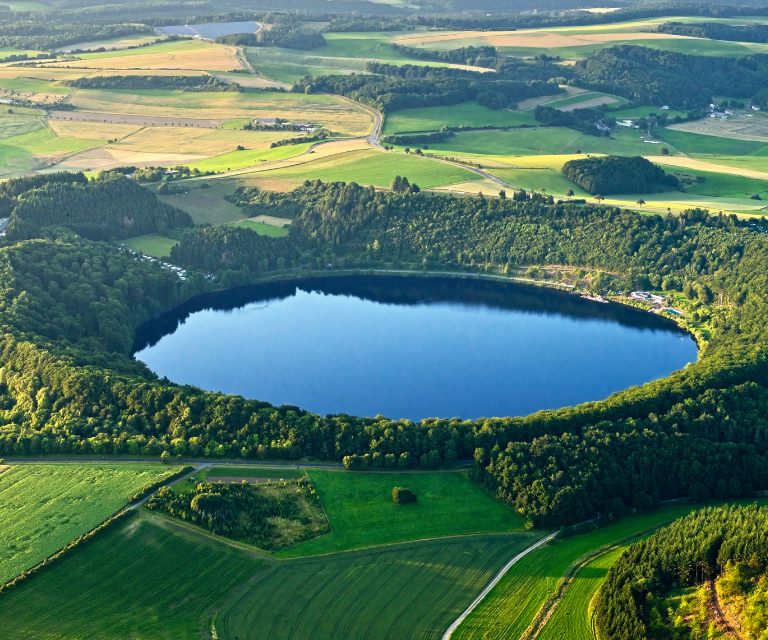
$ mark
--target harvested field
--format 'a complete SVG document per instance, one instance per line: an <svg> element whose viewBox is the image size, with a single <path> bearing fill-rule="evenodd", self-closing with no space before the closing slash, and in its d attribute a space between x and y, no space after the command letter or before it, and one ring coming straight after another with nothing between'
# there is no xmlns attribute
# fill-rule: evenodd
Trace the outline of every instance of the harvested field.
<svg viewBox="0 0 768 640"><path fill-rule="evenodd" d="M156 116L144 116L140 115L77 111L54 111L50 111L49 120L57 120L77 122L86 122L135 125L144 126L170 126L195 127L215 129L225 122L225 119L215 119L179 118Z"/></svg>
<svg viewBox="0 0 768 640"><path fill-rule="evenodd" d="M170 149L176 153L207 157L216 156L235 151L238 145L244 146L246 150L269 149L272 142L283 139L292 134L284 132L259 132L228 130L217 130L169 127L147 127L113 145L116 149L157 153L163 153Z"/></svg>
<svg viewBox="0 0 768 640"><path fill-rule="evenodd" d="M221 81L229 83L237 83L243 87L256 88L281 87L288 90L293 86L290 84L268 80L259 76L240 74L215 74L215 77Z"/></svg>
<svg viewBox="0 0 768 640"><path fill-rule="evenodd" d="M617 99L608 96L604 96L589 100L559 107L557 109L565 112L577 109L588 108L594 107L605 104L611 104L619 102Z"/></svg>
<svg viewBox="0 0 768 640"><path fill-rule="evenodd" d="M668 126L669 129L725 138L743 140L764 142L768 143L768 119L760 116L753 117L734 117L726 119L714 118L707 118Z"/></svg>
<svg viewBox="0 0 768 640"><path fill-rule="evenodd" d="M504 187L490 180L484 179L483 180L464 182L432 189L432 191L447 193L450 192L455 195L477 195L479 191L485 196L497 196Z"/></svg>
<svg viewBox="0 0 768 640"><path fill-rule="evenodd" d="M74 171L87 170L104 170L127 165L142 167L187 164L204 159L206 156L165 153L151 153L135 151L129 151L103 146L97 149L93 149L70 156L56 165L56 170L70 170Z"/></svg>
<svg viewBox="0 0 768 640"><path fill-rule="evenodd" d="M369 144L364 140L341 140L318 145L306 153L282 160L266 164L262 167L249 167L236 172L232 171L229 175L252 174L263 171L282 169L292 167L321 159L357 151L372 150ZM300 185L303 180L296 179Z"/></svg>
<svg viewBox="0 0 768 640"><path fill-rule="evenodd" d="M568 86L563 86L560 88L564 89L565 95L555 96L541 96L524 100L518 103L517 111L526 111L534 108L539 105L547 104L551 102L555 102L565 97L574 97L584 93L588 93L588 91L580 88Z"/></svg>
<svg viewBox="0 0 768 640"><path fill-rule="evenodd" d="M400 36L393 41L399 44L413 47L435 45L439 44L441 48L451 48L451 41L467 39L478 40L485 44L500 47L554 48L579 46L617 41L669 39L688 39L681 36L675 36L667 34L643 32L589 33L569 34L552 31L521 31L512 32L498 31L478 32L419 33ZM457 46L466 46L461 43Z"/></svg>
<svg viewBox="0 0 768 640"><path fill-rule="evenodd" d="M647 159L659 165L679 167L704 171L729 174L752 178L762 180L768 180L768 172L759 171L713 163L686 157L678 156L647 156Z"/></svg>
<svg viewBox="0 0 768 640"><path fill-rule="evenodd" d="M140 130L141 126L118 124L90 123L60 120L50 120L47 124L56 135L62 137L93 139L111 139L115 138L119 139L130 135Z"/></svg>
<svg viewBox="0 0 768 640"><path fill-rule="evenodd" d="M81 42L56 48L56 51L68 52L77 49L85 51L96 49L103 47L109 49L125 49L130 46L134 46L143 44L153 42L157 39L157 35L137 35L133 36L128 36L107 40L87 42Z"/></svg>

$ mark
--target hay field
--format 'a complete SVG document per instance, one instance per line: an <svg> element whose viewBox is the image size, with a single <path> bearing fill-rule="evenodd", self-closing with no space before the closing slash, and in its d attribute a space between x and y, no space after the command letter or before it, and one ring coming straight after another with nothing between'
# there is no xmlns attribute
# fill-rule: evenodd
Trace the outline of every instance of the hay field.
<svg viewBox="0 0 768 640"><path fill-rule="evenodd" d="M59 120L48 120L47 123L51 130L59 137L94 139L106 139L123 138L139 131L141 127L133 125L94 123L88 123Z"/></svg>
<svg viewBox="0 0 768 640"><path fill-rule="evenodd" d="M93 90L77 92L68 100L80 110L97 113L134 115L144 118L163 117L167 118L208 119L222 123L235 118L279 118L292 122L307 122L319 124L333 131L346 135L362 136L367 134L372 124L372 116L364 110L350 103L328 96L256 91L241 93L190 93L156 90L142 92Z"/></svg>
<svg viewBox="0 0 768 640"><path fill-rule="evenodd" d="M155 166L182 165L189 164L206 158L204 156L188 155L169 153L150 153L138 151L128 151L110 148L114 145L105 145L98 148L84 151L60 160L56 163L56 170L81 171L96 170L106 170L127 165L140 167Z"/></svg>
<svg viewBox="0 0 768 640"><path fill-rule="evenodd" d="M541 532L469 536L387 546L365 550L276 563L259 575L252 583L225 602L216 615L216 630L220 638L247 640L259 638L366 638L373 640L388 638L437 639L506 561L541 536Z"/></svg>
<svg viewBox="0 0 768 640"><path fill-rule="evenodd" d="M679 156L655 156L647 158L659 165L704 171L729 174L761 180L768 180L768 163L763 162L764 170L749 169L748 166L755 165L760 166L759 159L752 157L742 158L724 158L714 157L704 160Z"/></svg>
<svg viewBox="0 0 768 640"><path fill-rule="evenodd" d="M95 465L25 464L11 467L0 476L0 529L4 533L0 537L0 585L51 555L79 536L94 528L124 506L130 498L146 486L171 473L175 469L157 465Z"/></svg>
<svg viewBox="0 0 768 640"><path fill-rule="evenodd" d="M450 193L454 195L476 195L481 192L485 197L494 196L498 196L499 192L506 188L488 179L481 179L481 180L465 182L439 187L432 189L432 191L440 193Z"/></svg>
<svg viewBox="0 0 768 640"><path fill-rule="evenodd" d="M728 119L710 118L670 125L668 129L724 138L768 143L768 118L756 115L752 117L729 117Z"/></svg>
<svg viewBox="0 0 768 640"><path fill-rule="evenodd" d="M302 155L290 157L283 160L273 162L265 166L245 169L236 174L249 174L258 175L254 172L269 171L294 167L328 158L338 157L340 158L351 152L364 150L371 151L371 146L364 140L355 139L351 140L342 140L319 144L315 146L307 153L303 153L306 147L302 151ZM280 179L288 176L279 176Z"/></svg>
<svg viewBox="0 0 768 640"><path fill-rule="evenodd" d="M81 54L77 66L92 69L144 69L148 70L163 69L226 71L241 68L234 48L221 45L210 44L200 41L184 40L173 42L163 43L139 49L111 51L101 53ZM65 66L72 63L54 63L50 66Z"/></svg>
<svg viewBox="0 0 768 640"><path fill-rule="evenodd" d="M178 240L171 239L157 234L143 236L126 240L125 244L132 249L153 257L160 258L165 258L169 256L172 248L178 243Z"/></svg>
<svg viewBox="0 0 768 640"><path fill-rule="evenodd" d="M273 132L259 132L228 130L217 130L170 127L148 127L144 128L136 128L132 134L110 147L122 151L135 151L155 153L165 153L171 148L175 154L188 154L198 156L211 157L235 151L238 145L244 146L247 150L267 150L272 142L294 135L301 138L300 134Z"/></svg>

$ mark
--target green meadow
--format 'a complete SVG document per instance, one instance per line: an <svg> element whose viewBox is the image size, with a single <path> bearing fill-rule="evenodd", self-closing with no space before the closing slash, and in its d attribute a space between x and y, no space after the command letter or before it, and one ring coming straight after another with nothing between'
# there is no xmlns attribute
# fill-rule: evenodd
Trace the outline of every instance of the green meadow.
<svg viewBox="0 0 768 640"><path fill-rule="evenodd" d="M261 235L267 236L272 238L285 237L289 235L289 229L251 220L245 219L233 224L234 226L246 228L250 229Z"/></svg>
<svg viewBox="0 0 768 640"><path fill-rule="evenodd" d="M319 470L313 469L308 472L322 501L332 526L332 533L277 553L281 557L294 557L321 554L391 543L429 538L477 533L518 531L523 529L523 519L506 506L496 501L460 472L432 473L371 473ZM415 504L398 505L393 502L391 494L395 486L407 487L417 494L419 500Z"/></svg>
<svg viewBox="0 0 768 640"><path fill-rule="evenodd" d="M492 110L472 101L450 106L415 109L407 109L394 112L386 116L383 128L383 134L387 135L402 132L428 131L437 130L444 126L455 127L461 126L474 127L488 126L499 127L514 127L522 125L529 125L533 126L537 124L532 114L526 113L502 110Z"/></svg>
<svg viewBox="0 0 768 640"><path fill-rule="evenodd" d="M460 167L415 156L398 153L362 150L344 153L284 168L264 171L254 174L260 177L271 177L309 179L319 179L326 182L335 181L355 182L359 184L388 187L397 175L405 176L412 182L425 189L479 179L479 175Z"/></svg>
<svg viewBox="0 0 768 640"><path fill-rule="evenodd" d="M666 129L657 130L659 138L682 153L689 155L736 156L745 156L759 152L767 148L766 142L733 139L711 136L666 128Z"/></svg>
<svg viewBox="0 0 768 640"><path fill-rule="evenodd" d="M133 516L126 522L60 560L50 569L0 597L0 640L10 640L22 637L31 639L64 638L123 640L127 638L150 638L154 640L193 640L210 631L209 613L246 583L261 565L253 555L148 514Z"/></svg>
<svg viewBox="0 0 768 640"><path fill-rule="evenodd" d="M97 465L25 464L12 467L0 475L0 560L0 585L53 554L70 542L94 528L122 508L134 494L173 471L167 467L146 465Z"/></svg>
<svg viewBox="0 0 768 640"><path fill-rule="evenodd" d="M126 240L125 244L132 249L156 258L165 258L169 256L172 248L179 241L159 235L148 235Z"/></svg>
<svg viewBox="0 0 768 640"><path fill-rule="evenodd" d="M234 170L256 165L260 163L281 160L299 155L305 152L312 146L309 142L293 145L287 145L271 149L231 151L231 152L189 164L190 169L198 168L201 172L211 171L220 172Z"/></svg>

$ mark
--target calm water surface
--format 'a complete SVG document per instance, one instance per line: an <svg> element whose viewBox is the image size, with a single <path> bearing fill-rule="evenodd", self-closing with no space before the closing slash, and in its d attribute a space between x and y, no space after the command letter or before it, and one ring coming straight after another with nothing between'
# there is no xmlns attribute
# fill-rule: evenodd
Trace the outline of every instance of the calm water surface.
<svg viewBox="0 0 768 640"><path fill-rule="evenodd" d="M602 399L617 391L666 376L698 358L694 340L671 321L621 305L594 303L564 292L478 280L357 276L344 278L301 280L235 289L199 297L138 329L134 355L159 375L179 383L281 404L290 404L322 414L341 413L368 416L381 414L391 418L459 417L464 418L517 415Z"/></svg>

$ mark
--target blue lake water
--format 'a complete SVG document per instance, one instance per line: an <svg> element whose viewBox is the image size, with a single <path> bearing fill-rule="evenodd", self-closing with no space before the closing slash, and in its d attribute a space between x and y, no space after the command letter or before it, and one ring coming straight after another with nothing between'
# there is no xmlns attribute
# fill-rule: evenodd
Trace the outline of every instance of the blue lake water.
<svg viewBox="0 0 768 640"><path fill-rule="evenodd" d="M394 418L457 417L466 419L524 414L607 398L611 393L666 376L698 358L694 340L669 320L621 305L594 303L564 292L506 283L469 279L356 276L340 278L306 279L240 288L202 296L142 326L136 334L135 356L156 373L175 382L279 404L291 404L320 414L343 413Z"/></svg>

